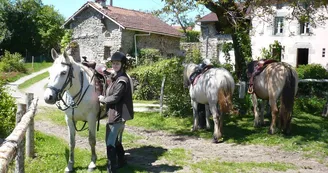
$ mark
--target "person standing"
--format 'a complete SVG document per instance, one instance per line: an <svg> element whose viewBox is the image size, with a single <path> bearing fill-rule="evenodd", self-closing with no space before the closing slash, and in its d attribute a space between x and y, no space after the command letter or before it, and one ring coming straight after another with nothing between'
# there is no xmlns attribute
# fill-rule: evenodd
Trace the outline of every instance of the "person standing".
<svg viewBox="0 0 328 173"><path fill-rule="evenodd" d="M125 151L124 150L121 139L125 124L125 121L133 119L134 115L133 108L132 92L131 85L128 75L126 73L127 57L121 52L115 52L111 58L112 68L114 69L115 73L112 79L112 83L108 87L106 91L106 95L104 96L101 95L98 97L100 102L106 104L106 113L108 117L108 121L106 127L106 143L108 164L107 165L107 172L111 173L115 173L117 168L122 167L126 162L124 156Z"/></svg>

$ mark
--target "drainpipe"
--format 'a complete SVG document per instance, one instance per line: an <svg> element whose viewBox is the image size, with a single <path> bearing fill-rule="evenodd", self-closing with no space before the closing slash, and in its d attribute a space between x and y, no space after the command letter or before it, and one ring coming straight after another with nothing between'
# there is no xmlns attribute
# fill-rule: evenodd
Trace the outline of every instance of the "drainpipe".
<svg viewBox="0 0 328 173"><path fill-rule="evenodd" d="M138 55L137 48L137 41L136 40L137 36L150 36L150 32L147 34L134 34L134 41L135 51L136 65L138 64L138 58L137 53Z"/></svg>

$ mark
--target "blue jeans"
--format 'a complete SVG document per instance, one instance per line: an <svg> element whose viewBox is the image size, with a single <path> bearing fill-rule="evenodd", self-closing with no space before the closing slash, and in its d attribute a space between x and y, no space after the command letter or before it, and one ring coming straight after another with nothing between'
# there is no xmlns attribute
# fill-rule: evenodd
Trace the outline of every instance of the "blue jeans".
<svg viewBox="0 0 328 173"><path fill-rule="evenodd" d="M107 146L111 146L115 147L115 145L117 141L116 141L118 137L118 135L120 135L120 139L119 140L121 141L123 131L124 127L124 122L118 122L120 123L111 124L107 124L106 127L106 144Z"/></svg>

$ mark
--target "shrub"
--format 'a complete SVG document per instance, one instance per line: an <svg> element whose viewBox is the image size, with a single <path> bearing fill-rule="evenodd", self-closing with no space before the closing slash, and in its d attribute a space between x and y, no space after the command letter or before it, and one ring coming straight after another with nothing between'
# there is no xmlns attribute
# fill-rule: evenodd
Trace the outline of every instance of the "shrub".
<svg viewBox="0 0 328 173"><path fill-rule="evenodd" d="M145 49L141 49L140 52L140 56L138 60L138 65L148 65L154 62L156 62L160 59L161 55L160 51L158 49L154 49L149 48Z"/></svg>
<svg viewBox="0 0 328 173"><path fill-rule="evenodd" d="M0 71L3 72L19 72L26 73L27 71L28 70L24 67L23 58L19 53L16 53L12 54L8 51L5 51L5 52L4 56L1 57L0 62Z"/></svg>
<svg viewBox="0 0 328 173"><path fill-rule="evenodd" d="M15 116L17 108L16 107L14 100L5 90L3 81L0 81L0 124L0 138L4 138L8 136L14 128L15 126Z"/></svg>
<svg viewBox="0 0 328 173"><path fill-rule="evenodd" d="M144 65L136 68L129 72L130 75L134 77L138 80L139 84L138 90L134 93L134 98L144 100L159 99L160 95L161 85L164 75L166 78L164 93L164 103L168 106L168 110L165 114L176 115L183 115L191 112L190 97L189 99L188 89L183 87L183 68L182 64L183 58L172 58L170 59L164 59L155 63L150 66Z"/></svg>
<svg viewBox="0 0 328 173"><path fill-rule="evenodd" d="M299 88L298 89L297 98L295 104L295 110L302 111L310 113L314 113L316 114L322 111L323 107L325 103L325 98L327 98L328 94L328 85L325 83L317 83L311 82L303 83L303 82L298 84ZM297 68L297 72L300 79L327 79L328 77L328 73L321 65L317 64L311 64L307 65L302 65Z"/></svg>
<svg viewBox="0 0 328 173"><path fill-rule="evenodd" d="M190 31L188 30L185 36L187 37L181 39L181 42L199 42L200 32L198 31ZM180 32L183 32L181 29Z"/></svg>

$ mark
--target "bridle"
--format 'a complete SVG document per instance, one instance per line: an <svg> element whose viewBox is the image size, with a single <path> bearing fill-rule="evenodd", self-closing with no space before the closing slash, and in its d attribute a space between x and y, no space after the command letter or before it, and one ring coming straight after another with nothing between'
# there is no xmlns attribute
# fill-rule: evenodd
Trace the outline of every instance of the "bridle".
<svg viewBox="0 0 328 173"><path fill-rule="evenodd" d="M54 91L55 91L56 98L58 98L56 104L57 108L63 111L68 110L66 109L72 108L72 117L74 125L74 126L77 131L83 131L86 124L86 121L83 126L80 130L77 130L76 127L74 119L74 108L77 108L81 102L87 91L90 85L91 84L88 85L84 91L85 92L82 92L83 88L83 73L84 72L80 71L80 78L81 78L80 82L80 86L81 86L79 91L76 95L72 97L72 102L68 103L63 99L63 96L65 92L71 88L73 84L72 81L74 77L73 72L73 67L71 63L69 63L62 62L60 63L69 67L68 73L64 83L61 89L51 86L47 85L49 86L46 87ZM91 83L94 78L95 74L96 73L93 73L93 75L90 81ZM62 107L60 103L61 101L65 107ZM74 101L77 97L77 101L76 102ZM70 88L66 89L68 85L70 86L68 87Z"/></svg>

